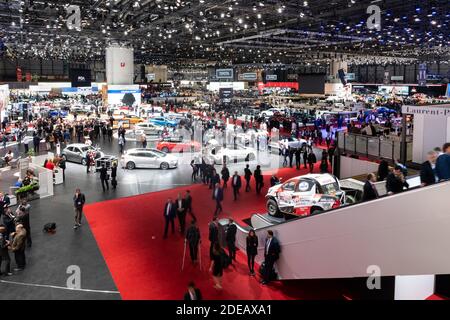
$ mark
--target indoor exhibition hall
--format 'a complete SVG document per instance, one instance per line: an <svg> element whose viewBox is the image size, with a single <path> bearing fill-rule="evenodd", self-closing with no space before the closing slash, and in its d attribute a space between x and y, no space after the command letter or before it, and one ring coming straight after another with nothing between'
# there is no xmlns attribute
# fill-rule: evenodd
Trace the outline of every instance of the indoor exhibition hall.
<svg viewBox="0 0 450 320"><path fill-rule="evenodd" d="M106 300L117 305L140 299L152 305L174 302L173 314L210 317L221 311L245 318L245 314L275 315L272 304L317 300L349 301L450 300L450 2L446 0L93 0L0 0L0 300ZM208 309L208 304L220 301L224 309ZM204 307L193 308L191 300L202 300Z"/></svg>

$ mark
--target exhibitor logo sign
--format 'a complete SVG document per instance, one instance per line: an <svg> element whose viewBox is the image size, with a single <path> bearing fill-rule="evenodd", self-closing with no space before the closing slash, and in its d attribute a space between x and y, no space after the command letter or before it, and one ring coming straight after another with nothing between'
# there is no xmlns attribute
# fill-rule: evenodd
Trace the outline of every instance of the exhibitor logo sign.
<svg viewBox="0 0 450 320"><path fill-rule="evenodd" d="M78 76L77 80L79 81L77 82L85 82L86 80L87 79L83 76Z"/></svg>
<svg viewBox="0 0 450 320"><path fill-rule="evenodd" d="M445 104L447 105L435 106L403 106L402 109L402 113L406 114L419 115L439 116L444 117L450 117L450 104Z"/></svg>
<svg viewBox="0 0 450 320"><path fill-rule="evenodd" d="M120 65L121 68L124 68L125 67L125 63L123 62L121 62Z"/></svg>
<svg viewBox="0 0 450 320"><path fill-rule="evenodd" d="M233 79L233 74L234 76L233 69L217 69L216 72L216 78L219 79Z"/></svg>

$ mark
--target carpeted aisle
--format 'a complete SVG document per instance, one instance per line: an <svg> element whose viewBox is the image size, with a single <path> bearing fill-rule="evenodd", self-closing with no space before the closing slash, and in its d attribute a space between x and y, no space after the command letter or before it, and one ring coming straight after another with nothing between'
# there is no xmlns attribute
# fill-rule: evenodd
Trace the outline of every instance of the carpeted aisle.
<svg viewBox="0 0 450 320"><path fill-rule="evenodd" d="M212 196L212 191L201 183L188 187L179 188L132 197L87 205L85 209L86 216L119 291L124 299L182 299L188 282L193 279L206 299L296 299L324 297L323 292L314 293L318 288L310 290L298 285L298 281L288 282L277 282L268 286L261 286L257 279L248 276L245 253L238 252L238 263L226 270L223 279L224 290L220 293L214 289L212 279L208 272L209 260L208 224L212 218L215 206ZM178 191L183 193L190 188L193 199L193 210L197 217L202 236L202 271L192 265L187 251L185 271L181 272L183 249L183 238L177 231L175 235L170 234L167 240L162 240L164 223L163 208L168 197L176 198ZM231 188L225 191L225 198L223 204L224 212L220 217L232 216L236 221L248 218L254 212L265 212L265 203L264 196L269 185L270 173L266 172L264 190L258 197L253 190L249 193L242 192L239 201L233 202ZM287 168L279 170L278 175L286 179L306 172ZM335 298L338 293L328 293Z"/></svg>

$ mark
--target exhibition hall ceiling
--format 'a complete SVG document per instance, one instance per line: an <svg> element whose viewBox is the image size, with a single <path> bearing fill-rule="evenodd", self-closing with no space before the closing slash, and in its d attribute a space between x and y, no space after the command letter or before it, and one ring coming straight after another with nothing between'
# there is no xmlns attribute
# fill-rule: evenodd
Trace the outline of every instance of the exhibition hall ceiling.
<svg viewBox="0 0 450 320"><path fill-rule="evenodd" d="M259 1L239 0L76 0L70 1L0 0L0 50L4 56L15 58L47 58L83 61L102 59L106 45L115 43L134 47L137 62L178 64L203 63L263 64L268 63L314 64L326 63L345 54L348 61L353 64L378 63L410 63L417 60L450 61L450 38L449 34L450 0L378 0L374 1L358 0L319 0L299 1L263 0ZM380 8L379 21L376 8Z"/></svg>

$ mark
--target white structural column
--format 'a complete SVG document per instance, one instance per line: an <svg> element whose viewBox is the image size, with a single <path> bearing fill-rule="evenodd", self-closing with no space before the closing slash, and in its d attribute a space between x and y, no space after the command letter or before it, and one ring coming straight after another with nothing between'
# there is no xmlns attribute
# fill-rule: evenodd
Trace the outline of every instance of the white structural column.
<svg viewBox="0 0 450 320"><path fill-rule="evenodd" d="M134 78L134 56L133 49L131 48L116 46L111 46L106 49L106 78L108 84L115 85L129 85L133 84Z"/></svg>
<svg viewBox="0 0 450 320"><path fill-rule="evenodd" d="M419 275L417 276L395 276L395 289L394 300L425 300L434 293L435 285L435 275Z"/></svg>
<svg viewBox="0 0 450 320"><path fill-rule="evenodd" d="M410 114L414 115L413 142L413 162L417 163L421 163L425 161L427 152L431 151L436 147L442 147L443 144L450 141L450 105L437 105L433 106L403 106L402 110L404 114Z"/></svg>

